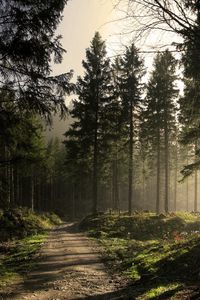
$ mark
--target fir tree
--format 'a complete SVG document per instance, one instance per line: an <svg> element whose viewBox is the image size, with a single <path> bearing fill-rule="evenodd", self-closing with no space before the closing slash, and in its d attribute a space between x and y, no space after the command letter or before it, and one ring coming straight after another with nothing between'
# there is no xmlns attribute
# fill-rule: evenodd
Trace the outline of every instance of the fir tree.
<svg viewBox="0 0 200 300"><path fill-rule="evenodd" d="M128 210L130 215L132 211L133 177L133 151L134 153L133 145L135 141L136 135L136 128L138 121L138 117L137 112L141 99L141 78L144 74L143 69L143 61L139 58L138 51L133 44L129 47L127 47L124 55L116 61L115 65L117 76L117 81L116 83L118 87L120 102L121 100L121 122L123 125L123 133L129 148L128 153Z"/></svg>
<svg viewBox="0 0 200 300"><path fill-rule="evenodd" d="M143 136L149 144L151 151L151 158L152 160L155 152L156 164L157 189L156 204L156 211L160 212L160 187L161 171L162 153L164 153L164 163L165 185L165 195L164 208L167 213L169 210L169 164L170 142L175 127L176 115L176 109L175 101L177 94L177 90L175 86L175 81L176 77L175 73L176 69L176 61L169 51L165 51L164 53L158 53L154 62L154 68L147 86L146 107L145 111L143 113L143 119L144 121L142 125Z"/></svg>
<svg viewBox="0 0 200 300"><path fill-rule="evenodd" d="M1 0L0 3L0 67L1 78L0 91L12 91L13 95L12 99L17 110L32 111L40 114L49 119L51 118L51 112L59 111L62 116L66 113L65 98L65 94L70 92L72 86L68 83L72 75L71 72L55 76L51 76L51 67L52 63L60 63L62 60L63 49L60 42L61 37L55 35L57 26L62 18L62 12L68 0L58 0L42 1L28 0L30 1ZM1 98L0 107L5 104L6 99Z"/></svg>
<svg viewBox="0 0 200 300"><path fill-rule="evenodd" d="M79 98L73 102L74 107L71 111L71 115L75 120L66 134L67 140L65 144L67 148L73 148L75 151L75 155L79 161L86 161L87 168L91 169L92 175L92 185L93 213L97 212L98 182L100 174L100 170L107 152L111 137L110 124L113 104L112 97L113 90L112 86L110 62L106 55L105 43L101 38L100 34L97 32L92 40L91 45L86 51L86 60L82 62L85 72L84 77L79 77L76 86L76 91Z"/></svg>

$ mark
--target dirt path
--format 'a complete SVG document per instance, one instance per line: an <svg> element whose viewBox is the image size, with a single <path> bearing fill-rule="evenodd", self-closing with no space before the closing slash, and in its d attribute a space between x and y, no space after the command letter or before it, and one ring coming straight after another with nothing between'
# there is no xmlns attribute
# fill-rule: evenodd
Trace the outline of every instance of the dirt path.
<svg viewBox="0 0 200 300"><path fill-rule="evenodd" d="M113 279L109 277L103 264L100 260L98 250L94 247L94 243L84 235L78 231L73 224L65 224L51 231L48 241L42 249L41 258L36 270L30 273L27 280L22 284L15 287L15 291L10 292L9 294L0 296L0 299L21 300L25 299L46 300L77 299L133 299L130 297L125 295L124 293L126 289L120 289L121 284L119 279Z"/></svg>

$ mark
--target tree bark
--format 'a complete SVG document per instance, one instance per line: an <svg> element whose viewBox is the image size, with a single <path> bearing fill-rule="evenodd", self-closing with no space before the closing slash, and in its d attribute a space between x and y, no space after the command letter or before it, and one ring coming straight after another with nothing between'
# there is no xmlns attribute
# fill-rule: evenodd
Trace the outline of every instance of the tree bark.
<svg viewBox="0 0 200 300"><path fill-rule="evenodd" d="M112 163L112 205L114 210L118 210L119 206L119 194L118 177L118 163L117 158L115 158Z"/></svg>
<svg viewBox="0 0 200 300"><path fill-rule="evenodd" d="M96 214L97 212L97 200L98 202L97 195L98 191L97 190L98 186L97 176L98 176L97 172L98 156L98 126L99 108L99 89L98 84L97 82L96 89L96 100L95 119L94 137L94 141L93 158L93 213Z"/></svg>
<svg viewBox="0 0 200 300"><path fill-rule="evenodd" d="M198 198L197 200L198 192L198 176L196 168L195 171L194 181L195 180L194 186L195 184L194 189L194 212L197 212L198 210ZM196 155L197 149L197 140L195 143L195 163L197 159Z"/></svg>
<svg viewBox="0 0 200 300"><path fill-rule="evenodd" d="M32 174L30 178L31 190L31 210L34 211L34 178Z"/></svg>
<svg viewBox="0 0 200 300"><path fill-rule="evenodd" d="M167 111L165 114L164 135L164 139L165 151L165 201L164 205L165 211L167 214L169 211L169 135L168 128Z"/></svg>
<svg viewBox="0 0 200 300"><path fill-rule="evenodd" d="M133 184L133 101L131 98L130 109L130 120L129 124L130 128L129 135L129 165L128 182L128 212L130 216L132 213L132 202Z"/></svg>
<svg viewBox="0 0 200 300"><path fill-rule="evenodd" d="M160 130L158 127L157 134L157 172L156 176L157 174L157 178L156 195L156 211L158 215L160 212Z"/></svg>
<svg viewBox="0 0 200 300"><path fill-rule="evenodd" d="M175 153L175 167L174 182L174 211L178 210L177 209L177 185L178 175L177 177L178 169L178 144L176 139L176 144L175 148L176 146Z"/></svg>

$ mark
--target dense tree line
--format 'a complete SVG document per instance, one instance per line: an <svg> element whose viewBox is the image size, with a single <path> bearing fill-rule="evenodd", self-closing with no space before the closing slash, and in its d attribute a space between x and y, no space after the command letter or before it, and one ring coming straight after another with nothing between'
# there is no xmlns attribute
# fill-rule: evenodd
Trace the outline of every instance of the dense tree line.
<svg viewBox="0 0 200 300"><path fill-rule="evenodd" d="M70 215L74 217L105 209L126 210L131 214L133 210L153 210L159 212L167 212L175 210L198 210L199 129L199 15L200 9L198 1L175 1L174 6L168 1L136 1L144 8L152 12L153 18L146 28L152 28L161 24L182 36L183 42L177 45L177 50L182 53L179 63L169 50L156 52L153 66L146 84L144 63L138 48L133 44L127 46L123 54L118 56L112 60L107 57L106 46L99 33L95 33L83 62L84 76L79 76L76 85L70 83L72 71L55 77L51 76L51 62L61 63L63 50L60 43L60 38L55 35L56 28L61 19L64 6L68 1L41 1L41 3L12 0L13 1L1 1L0 15L1 23L0 44L0 70L1 74L0 89L0 192L0 207L27 206L33 209L52 210ZM62 118L66 113L65 96L73 91L76 95L69 112L73 122L65 134L64 146L57 140L45 141L41 118L50 123L54 113L59 113ZM184 94L180 97L178 89L177 69L183 67ZM191 11L193 16L186 15Z"/></svg>
<svg viewBox="0 0 200 300"><path fill-rule="evenodd" d="M73 181L82 195L77 201L81 205L80 201L85 204L88 210L94 212L110 208L128 210L130 215L133 209L147 209L167 212L178 209L198 209L197 200L197 174L195 178L194 191L188 192L188 179L181 183L177 182L188 175L185 170L190 167L191 155L195 156L195 142L192 148L187 146L186 135L192 124L190 119L184 126L182 120L189 118L190 113L185 106L188 102L187 95L188 88L186 83L184 97L180 97L177 85L177 61L169 50L157 53L148 83L144 85L143 76L145 75L143 62L138 50L133 44L126 48L124 55L119 56L111 63L107 57L105 44L97 32L86 52L86 60L82 62L85 73L83 77L79 77L76 90L78 98L74 100L71 112L74 121L65 135L66 159L66 171L70 169L69 181ZM187 199L178 203L187 189ZM188 200L189 194L192 199L189 207ZM183 177L179 174L182 169ZM102 62L106 63L106 68Z"/></svg>
<svg viewBox="0 0 200 300"><path fill-rule="evenodd" d="M62 18L62 12L67 1L66 0L36 1L31 1L12 0L8 1L0 0L0 102L0 189L1 193L0 198L0 207L3 208L11 206L20 205L45 209L51 208L49 203L53 202L53 192L51 187L52 173L55 172L54 167L54 163L50 164L53 154L50 145L44 145L43 136L41 125L41 119L45 119L46 122L50 122L54 113L58 113L62 117L66 115L67 109L65 102L65 97L72 91L73 85L69 83L72 76L72 72L65 73L58 76L51 76L51 69L52 63L60 63L62 60L62 54L65 50L61 47L60 36L56 36L56 32L57 26Z"/></svg>

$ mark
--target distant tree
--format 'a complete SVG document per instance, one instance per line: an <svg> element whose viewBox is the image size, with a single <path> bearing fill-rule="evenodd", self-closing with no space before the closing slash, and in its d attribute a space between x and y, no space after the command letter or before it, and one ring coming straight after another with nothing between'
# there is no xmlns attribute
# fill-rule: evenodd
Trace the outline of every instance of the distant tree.
<svg viewBox="0 0 200 300"><path fill-rule="evenodd" d="M24 115L14 112L9 111L8 116L12 117L8 127L4 132L6 138L0 140L1 159L0 168L0 182L1 190L3 191L1 199L1 206L25 205L34 208L34 186L33 182L34 174L34 168L38 169L40 164L44 159L44 146L42 134L42 127L39 121L36 117L26 113ZM27 184L26 185L30 187L31 195L29 193L22 204L22 193L20 193L23 180L26 176L27 180Z"/></svg>
<svg viewBox="0 0 200 300"><path fill-rule="evenodd" d="M175 76L176 66L176 61L169 51L165 51L164 53L158 53L154 62L154 70L152 71L150 79L147 86L146 107L145 111L143 113L143 119L144 121L142 125L143 136L147 141L151 149L151 156L156 152L156 173L157 181L156 211L160 212L160 191L161 169L161 162L162 158L161 154L164 150L165 195L165 203L164 208L167 213L169 210L169 162L170 144L170 140L174 131L176 118L175 118L177 109L175 104L175 100L177 96L177 90L175 86L176 74Z"/></svg>
<svg viewBox="0 0 200 300"><path fill-rule="evenodd" d="M146 36L154 31L154 30L171 34L173 39L171 42L171 46L173 46L173 51L180 51L182 56L182 60L185 70L184 74L186 87L185 92L191 99L188 104L185 104L192 115L194 111L197 117L199 113L199 104L198 100L199 96L200 60L200 5L199 0L178 0L174 1L168 0L147 0L143 1L129 0L127 2L133 9L128 11L134 12L128 15L129 19L132 18L137 20L141 27L134 30L137 37ZM193 118L188 115L191 124L189 125L190 129L187 134L184 135L185 143L190 144L193 139L195 134L197 140L200 135L198 130L199 124L196 117ZM187 167L183 171L184 174L191 174L199 169L200 161L197 154L194 163ZM182 38L177 42L175 33L177 34ZM199 146L197 145L196 147L199 153ZM167 43L164 39L163 46ZM123 3L123 0L116 3Z"/></svg>
<svg viewBox="0 0 200 300"><path fill-rule="evenodd" d="M128 155L128 209L130 215L132 211L133 177L133 145L135 141L136 136L135 134L136 130L136 126L138 119L137 112L141 99L141 78L144 74L143 67L143 63L139 56L138 51L133 44L131 46L126 48L124 55L115 62L115 68L118 75L116 83L118 87L119 92L119 96L121 103L121 122L123 129L123 133L127 142L129 146Z"/></svg>

